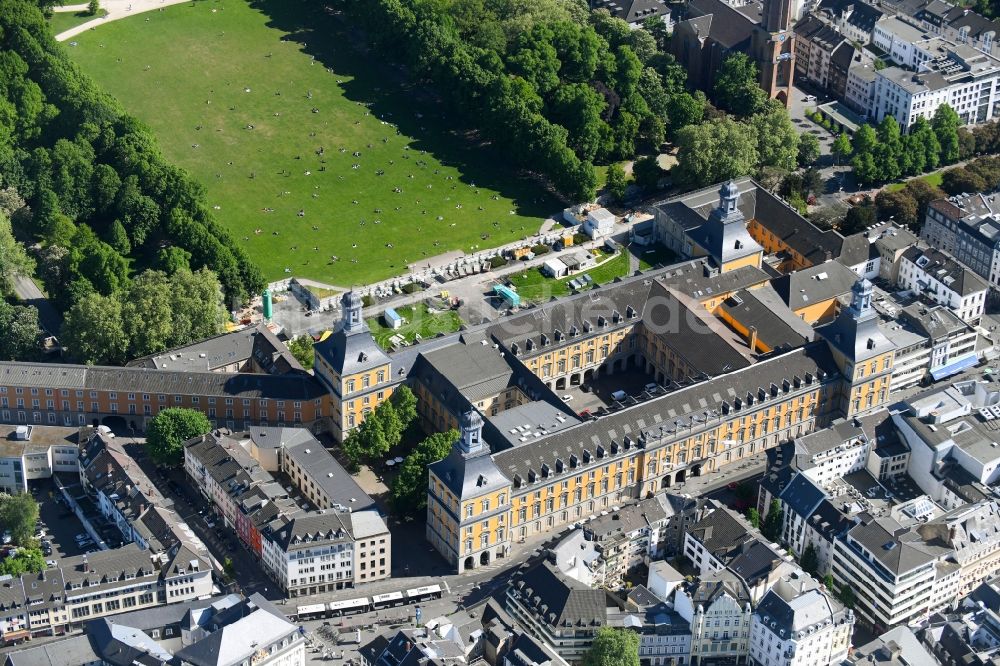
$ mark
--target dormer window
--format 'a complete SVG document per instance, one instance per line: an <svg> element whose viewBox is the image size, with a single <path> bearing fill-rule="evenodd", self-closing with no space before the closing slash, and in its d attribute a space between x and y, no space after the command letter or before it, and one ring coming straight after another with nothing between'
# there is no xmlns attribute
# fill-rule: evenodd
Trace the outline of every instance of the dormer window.
<svg viewBox="0 0 1000 666"><path fill-rule="evenodd" d="M629 319L634 319L637 315L636 311L630 304L626 309L626 317Z"/></svg>
<svg viewBox="0 0 1000 666"><path fill-rule="evenodd" d="M543 333L540 337L541 346L545 347L550 343L548 335Z"/></svg>
<svg viewBox="0 0 1000 666"><path fill-rule="evenodd" d="M554 337L557 342L563 340L564 336L561 330L559 329L555 329L554 333Z"/></svg>
<svg viewBox="0 0 1000 666"><path fill-rule="evenodd" d="M612 314L612 322L616 324L620 322L622 319L621 315L616 309Z"/></svg>
<svg viewBox="0 0 1000 666"><path fill-rule="evenodd" d="M511 346L512 355L513 353L516 357L519 353L520 349L518 344L514 342Z"/></svg>
<svg viewBox="0 0 1000 666"><path fill-rule="evenodd" d="M597 322L599 327L606 327L608 323L607 318L602 315L598 317L598 322Z"/></svg>

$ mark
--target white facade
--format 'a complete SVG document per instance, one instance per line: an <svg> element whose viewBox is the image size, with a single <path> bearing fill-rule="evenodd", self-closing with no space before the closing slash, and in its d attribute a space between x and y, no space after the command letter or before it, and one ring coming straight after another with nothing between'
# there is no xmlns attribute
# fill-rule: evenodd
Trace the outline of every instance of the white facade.
<svg viewBox="0 0 1000 666"><path fill-rule="evenodd" d="M802 574L780 580L763 600L753 615L750 640L750 663L759 666L771 666L781 664L788 666L839 666L847 658L854 624L853 612L847 610L808 575Z"/></svg>
<svg viewBox="0 0 1000 666"><path fill-rule="evenodd" d="M922 254L914 261L908 256L901 257L897 281L900 288L912 291L952 310L965 322L972 323L978 321L984 311L988 289L969 269L960 268L961 271L967 271L981 288L960 290L956 289L966 282L950 274L942 274L938 272L941 268L938 262L929 261L926 255Z"/></svg>
<svg viewBox="0 0 1000 666"><path fill-rule="evenodd" d="M613 235L616 218L611 212L604 208L598 208L588 212L586 219L583 224L583 231L593 239L604 238Z"/></svg>
<svg viewBox="0 0 1000 666"><path fill-rule="evenodd" d="M886 17L877 22L872 32L872 43L887 54L898 65L917 71L925 62L934 58L943 41L908 23L897 17Z"/></svg>
<svg viewBox="0 0 1000 666"><path fill-rule="evenodd" d="M855 64L848 69L845 93L845 103L859 114L867 115L872 110L875 93L875 79L876 73L874 66L865 64Z"/></svg>
<svg viewBox="0 0 1000 666"><path fill-rule="evenodd" d="M888 115L894 116L902 129L906 132L919 116L930 120L940 106L947 103L954 109L963 123L969 124L986 122L994 117L996 104L1000 98L1000 60L966 47L960 54L951 49L947 58L924 63L926 68L932 67L934 71L913 72L899 67L889 67L875 73L874 97L868 115L879 123Z"/></svg>
<svg viewBox="0 0 1000 666"><path fill-rule="evenodd" d="M77 430L58 427L34 426L0 426L0 492L13 493L28 492L28 481L52 477L53 472L76 472L77 466L78 448L62 435L74 434Z"/></svg>
<svg viewBox="0 0 1000 666"><path fill-rule="evenodd" d="M741 661L745 658L748 651L752 614L752 608L749 602L741 603L725 591L713 596L707 604L697 602L683 590L678 590L674 598L674 610L690 623L691 635L691 663L696 665L712 659L730 658Z"/></svg>

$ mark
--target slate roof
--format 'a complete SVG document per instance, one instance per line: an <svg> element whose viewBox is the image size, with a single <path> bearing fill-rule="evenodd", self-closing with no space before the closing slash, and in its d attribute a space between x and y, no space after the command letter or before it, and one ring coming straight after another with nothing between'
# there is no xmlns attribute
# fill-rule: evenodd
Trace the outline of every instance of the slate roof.
<svg viewBox="0 0 1000 666"><path fill-rule="evenodd" d="M721 0L691 0L688 7L688 11L692 17L708 15L712 15L713 19L709 35L712 40L731 50L744 50L740 47L748 45L751 35L760 22L760 11L759 4L755 7L747 7L745 11L739 11Z"/></svg>
<svg viewBox="0 0 1000 666"><path fill-rule="evenodd" d="M780 497L789 509L804 519L809 519L826 496L824 491L803 474L799 472L782 491Z"/></svg>
<svg viewBox="0 0 1000 666"><path fill-rule="evenodd" d="M656 442L662 436L664 445L677 437L689 437L688 423L694 418L694 431L704 428L705 412L734 407L736 399L740 400L746 413L768 406L768 402L745 405L748 393L758 397L760 388L767 394L768 388L781 391L786 380L790 382L788 390L803 390L816 384L817 378L824 383L840 375L825 343L812 343L796 350L767 359L744 369L691 385L611 413L514 448L498 452L493 457L497 468L511 480L517 475L527 483L531 469L540 475L544 464L554 471L560 459L569 473L574 456L582 464L586 455L591 456L592 464L597 464L599 447L607 460L623 454L643 435L647 436L647 448L662 445ZM681 433L677 434L678 422L682 423ZM796 377L801 386L795 389Z"/></svg>
<svg viewBox="0 0 1000 666"><path fill-rule="evenodd" d="M128 386L130 392L140 393L191 396L227 396L237 398L268 398L294 400L309 400L326 396L326 390L312 375L302 374L270 375L261 374L176 371L139 368L8 362L0 362L0 385L110 391L119 391Z"/></svg>
<svg viewBox="0 0 1000 666"><path fill-rule="evenodd" d="M257 652L258 646L265 646L297 632L297 627L284 618L275 615L263 609L257 609L230 624L217 629L206 637L177 651L176 658L194 666L228 666L249 659Z"/></svg>
<svg viewBox="0 0 1000 666"><path fill-rule="evenodd" d="M375 505L374 500L358 485L353 476L349 474L326 448L305 429L299 429L305 432L301 435L302 440L284 448L284 456L294 460L313 485L326 493L332 503L353 511L360 511L371 508ZM308 439L304 439L305 435L309 435Z"/></svg>
<svg viewBox="0 0 1000 666"><path fill-rule="evenodd" d="M896 349L895 344L887 338L878 325L879 319L873 310L863 315L856 312L853 307L842 308L838 316L833 322L817 328L817 333L847 358L854 362L863 361Z"/></svg>
<svg viewBox="0 0 1000 666"><path fill-rule="evenodd" d="M820 626L827 622L842 623L849 615L841 603L833 599L817 582L807 575L794 573L778 580L762 599L755 611L755 615L762 619L763 626L776 635L786 636L797 637L811 628Z"/></svg>
<svg viewBox="0 0 1000 666"><path fill-rule="evenodd" d="M963 297L975 293L983 292L988 289L988 284L981 277L946 253L936 249L912 246L903 252L902 257L916 266L932 278Z"/></svg>
<svg viewBox="0 0 1000 666"><path fill-rule="evenodd" d="M604 590L594 589L567 576L554 567L550 562L544 560L514 574L511 581L512 590L519 594L522 605L537 614L539 621L554 627L590 627L595 629L607 623L607 607L612 605Z"/></svg>
<svg viewBox="0 0 1000 666"><path fill-rule="evenodd" d="M608 9L613 15L630 23L640 23L649 18L663 15L670 12L664 0L597 0L592 4L591 9Z"/></svg>
<svg viewBox="0 0 1000 666"><path fill-rule="evenodd" d="M706 609L722 596L727 595L733 599L742 606L750 603L751 597L745 582L738 576L727 569L722 569L699 578L691 592L692 603L696 606L701 605Z"/></svg>
<svg viewBox="0 0 1000 666"><path fill-rule="evenodd" d="M91 639L86 635L80 635L35 647L25 646L10 652L6 656L5 666L79 666L100 661L101 657L94 649L91 644Z"/></svg>
<svg viewBox="0 0 1000 666"><path fill-rule="evenodd" d="M816 10L824 12L838 19L845 12L850 12L847 22L858 30L867 34L871 34L877 21L885 16L885 12L861 0L821 0Z"/></svg>
<svg viewBox="0 0 1000 666"><path fill-rule="evenodd" d="M784 304L770 285L755 289L741 290L720 304L720 309L748 329L752 326L757 332L758 339L772 349L800 347L815 338L814 330Z"/></svg>
<svg viewBox="0 0 1000 666"><path fill-rule="evenodd" d="M771 284L786 305L794 311L835 298L840 298L850 293L853 286L858 279L857 274L839 262L828 261L773 279Z"/></svg>
<svg viewBox="0 0 1000 666"><path fill-rule="evenodd" d="M253 358L267 373L280 374L304 370L287 348L263 323L254 327L219 335L132 360L126 365L133 367L203 372L236 363L244 363Z"/></svg>
<svg viewBox="0 0 1000 666"><path fill-rule="evenodd" d="M454 446L447 457L428 466L455 496L462 499L474 497L495 491L498 488L507 485L509 481L500 470L487 449L478 453L464 454L459 447Z"/></svg>
<svg viewBox="0 0 1000 666"><path fill-rule="evenodd" d="M925 544L916 532L903 527L892 518L884 517L861 522L848 532L849 537L860 544L892 575L899 575L935 561L943 549Z"/></svg>

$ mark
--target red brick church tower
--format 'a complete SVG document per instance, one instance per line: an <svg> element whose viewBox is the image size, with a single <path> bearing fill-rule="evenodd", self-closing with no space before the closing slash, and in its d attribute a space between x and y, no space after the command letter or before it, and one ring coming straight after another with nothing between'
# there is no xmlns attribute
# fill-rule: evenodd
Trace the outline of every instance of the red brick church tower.
<svg viewBox="0 0 1000 666"><path fill-rule="evenodd" d="M750 55L758 65L761 86L772 99L777 99L787 107L790 98L794 69L794 33L791 28L792 16L792 0L763 0L761 23L752 35Z"/></svg>

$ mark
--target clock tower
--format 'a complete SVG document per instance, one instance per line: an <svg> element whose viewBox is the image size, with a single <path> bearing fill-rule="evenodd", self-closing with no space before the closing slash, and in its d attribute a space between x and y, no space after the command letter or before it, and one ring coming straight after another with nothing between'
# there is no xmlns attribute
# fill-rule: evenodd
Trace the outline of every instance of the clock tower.
<svg viewBox="0 0 1000 666"><path fill-rule="evenodd" d="M776 99L787 107L790 99L794 69L794 33L791 28L792 18L792 0L764 0L761 21L758 28L752 36L752 55L758 66L761 87L768 93L770 98Z"/></svg>

